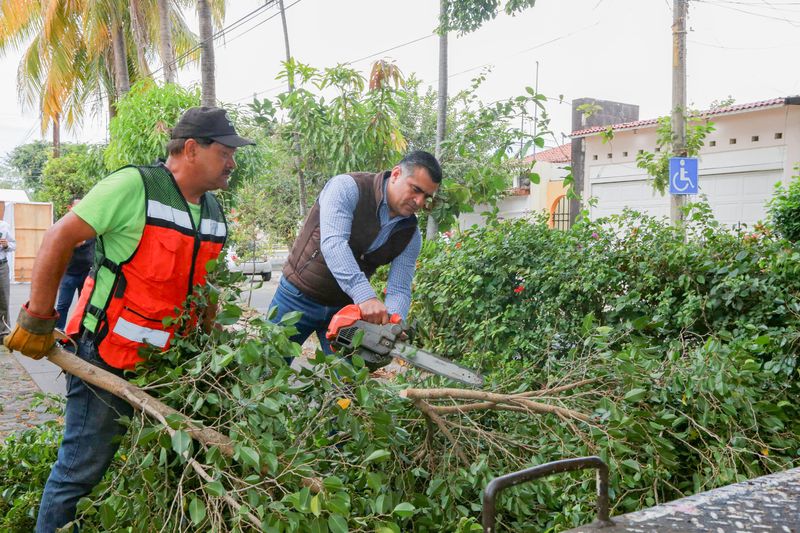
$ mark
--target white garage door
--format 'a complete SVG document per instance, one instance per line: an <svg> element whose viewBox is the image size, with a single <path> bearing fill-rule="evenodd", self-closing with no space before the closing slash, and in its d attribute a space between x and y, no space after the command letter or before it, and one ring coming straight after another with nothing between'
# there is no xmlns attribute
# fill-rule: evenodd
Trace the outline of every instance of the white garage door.
<svg viewBox="0 0 800 533"><path fill-rule="evenodd" d="M594 184L591 189L591 195L597 199L596 206L591 208L591 217L594 219L620 213L627 207L656 217L669 216L669 198L661 195L652 188L652 184L644 179L634 181L610 182Z"/></svg>
<svg viewBox="0 0 800 533"><path fill-rule="evenodd" d="M727 225L734 226L740 223L751 227L757 222L766 218L766 204L773 195L775 183L781 180L781 172L776 170L733 174L724 174L700 178L700 193L706 194L715 216L720 222Z"/></svg>

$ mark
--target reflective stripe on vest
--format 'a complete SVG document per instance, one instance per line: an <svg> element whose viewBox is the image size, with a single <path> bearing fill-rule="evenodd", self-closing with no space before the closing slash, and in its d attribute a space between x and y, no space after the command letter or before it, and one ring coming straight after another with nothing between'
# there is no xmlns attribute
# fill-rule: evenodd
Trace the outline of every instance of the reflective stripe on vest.
<svg viewBox="0 0 800 533"><path fill-rule="evenodd" d="M132 323L120 317L114 327L113 332L129 340L140 343L152 345L163 349L167 346L170 336L170 332L150 328Z"/></svg>

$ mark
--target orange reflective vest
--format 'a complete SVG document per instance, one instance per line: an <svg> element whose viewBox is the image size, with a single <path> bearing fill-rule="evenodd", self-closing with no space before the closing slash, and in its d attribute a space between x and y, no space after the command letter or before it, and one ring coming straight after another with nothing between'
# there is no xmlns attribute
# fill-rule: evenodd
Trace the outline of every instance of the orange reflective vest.
<svg viewBox="0 0 800 533"><path fill-rule="evenodd" d="M104 257L103 235L98 236L96 257L92 272L85 282L77 307L69 322L66 333L73 337L82 331L83 319L90 313L98 319L93 338L103 360L112 367L130 370L143 359L139 352L144 345L151 345L166 351L174 335L176 324L164 325L163 318L179 316L187 296L193 293L195 287L206 283L206 264L219 256L227 235L227 227L221 206L214 195L207 192L201 198L201 218L199 227L195 226L188 205L179 190L174 178L164 165L138 167L145 186L146 221L139 245L130 258L117 264ZM105 302L97 302L94 294L96 272L104 268L114 273L113 287ZM191 309L191 324L195 323L195 313Z"/></svg>

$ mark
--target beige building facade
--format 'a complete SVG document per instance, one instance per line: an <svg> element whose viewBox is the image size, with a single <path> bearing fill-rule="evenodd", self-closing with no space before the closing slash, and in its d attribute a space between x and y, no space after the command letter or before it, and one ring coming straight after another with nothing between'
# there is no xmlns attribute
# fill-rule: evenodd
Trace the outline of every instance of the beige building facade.
<svg viewBox="0 0 800 533"><path fill-rule="evenodd" d="M504 198L498 202L499 215L501 219L530 218L532 214L544 213L549 214L549 226L567 228L569 219L569 203L566 199L566 190L563 184L571 158L571 144L566 144L545 150L527 158L524 162L526 166L535 161L531 171L539 175L539 184L532 183L524 175L516 178L512 187ZM462 230L475 225L484 226L485 218L480 214L490 209L485 205L478 205L472 213L462 214L459 218L459 226Z"/></svg>
<svg viewBox="0 0 800 533"><path fill-rule="evenodd" d="M699 155L699 194L707 199L716 218L724 224L731 226L751 226L766 217L766 206L778 182L786 183L799 172L795 169L800 161L800 97L790 97L729 106L699 113L702 120L713 122L715 130L707 136ZM572 139L581 138L583 165L583 200L593 219L618 213L627 207L659 217L669 217L669 193L662 195L654 190L649 177L636 163L637 155L644 151L655 152L657 119L610 125L614 137L605 143L602 134L609 127L596 127L573 132ZM690 195L690 201L698 198Z"/></svg>

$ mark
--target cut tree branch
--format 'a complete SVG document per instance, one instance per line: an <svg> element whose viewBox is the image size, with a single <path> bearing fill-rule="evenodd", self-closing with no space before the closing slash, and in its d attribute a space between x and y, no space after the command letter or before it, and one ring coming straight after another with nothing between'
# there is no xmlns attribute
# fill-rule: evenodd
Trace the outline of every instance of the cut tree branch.
<svg viewBox="0 0 800 533"><path fill-rule="evenodd" d="M231 439L215 430L198 424L176 410L157 400L126 380L89 363L60 347L56 344L47 355L49 360L60 367L65 371L82 380L105 390L127 401L134 407L156 419L165 422L168 416L176 416L180 418L186 432L193 438L205 446L217 446L224 455L234 457L234 448Z"/></svg>

